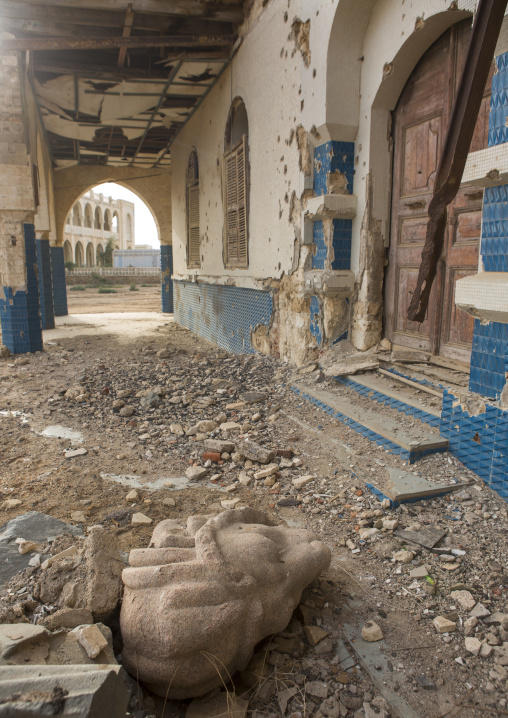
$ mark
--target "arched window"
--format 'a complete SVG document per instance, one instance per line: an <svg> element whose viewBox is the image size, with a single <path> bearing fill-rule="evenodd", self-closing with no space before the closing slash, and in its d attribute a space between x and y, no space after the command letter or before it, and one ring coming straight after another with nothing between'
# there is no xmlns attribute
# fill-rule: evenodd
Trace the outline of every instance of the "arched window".
<svg viewBox="0 0 508 718"><path fill-rule="evenodd" d="M100 207L97 206L95 210L95 215L94 228L100 230L102 227L102 215Z"/></svg>
<svg viewBox="0 0 508 718"><path fill-rule="evenodd" d="M88 202L85 206L84 219L84 226L87 228L92 228L93 224L93 214L91 206Z"/></svg>
<svg viewBox="0 0 508 718"><path fill-rule="evenodd" d="M120 227L119 216L116 210L113 214L112 223L112 231L117 233L120 231Z"/></svg>
<svg viewBox="0 0 508 718"><path fill-rule="evenodd" d="M73 218L72 222L73 226L82 226L82 212L81 207L79 203L76 203L73 208Z"/></svg>
<svg viewBox="0 0 508 718"><path fill-rule="evenodd" d="M94 260L95 259L94 254L94 249L93 245L90 241L86 248L86 266L89 267L93 267L95 263Z"/></svg>
<svg viewBox="0 0 508 718"><path fill-rule="evenodd" d="M103 256L104 252L102 244L99 243L97 246L96 253L96 265L99 266L103 266L103 262L104 258Z"/></svg>
<svg viewBox="0 0 508 718"><path fill-rule="evenodd" d="M75 263L78 267L82 267L84 263L84 253L82 244L78 241L76 244L75 249Z"/></svg>
<svg viewBox="0 0 508 718"><path fill-rule="evenodd" d="M245 106L241 98L235 98L230 111L225 134L223 173L224 201L224 258L226 267L233 267L244 268L248 267L248 208L249 186L248 159L248 120Z"/></svg>
<svg viewBox="0 0 508 718"><path fill-rule="evenodd" d="M67 240L64 243L63 247L64 251L64 262L73 262L73 252L71 243Z"/></svg>
<svg viewBox="0 0 508 718"><path fill-rule="evenodd" d="M104 215L104 228L103 226L104 231L111 231L111 215L109 209L106 209Z"/></svg>
<svg viewBox="0 0 508 718"><path fill-rule="evenodd" d="M196 267L200 267L200 235L199 212L199 174L197 154L194 149L190 155L186 175L187 230L187 263L189 268Z"/></svg>

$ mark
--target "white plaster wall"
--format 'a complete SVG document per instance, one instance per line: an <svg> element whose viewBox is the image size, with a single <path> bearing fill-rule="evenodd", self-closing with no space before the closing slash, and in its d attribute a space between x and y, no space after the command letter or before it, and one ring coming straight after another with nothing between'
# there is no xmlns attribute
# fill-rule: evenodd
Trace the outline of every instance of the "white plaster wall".
<svg viewBox="0 0 508 718"><path fill-rule="evenodd" d="M276 0L270 4L251 30L229 68L178 137L171 150L172 176L174 275L177 279L199 274L208 281L235 276L238 286L256 286L256 279L277 278L291 270L294 254L295 230L289 219L291 196L294 191L299 198L303 189L296 138L289 144L291 135L301 121L300 77L303 60L289 36L293 19L297 14L298 3L291 3L291 11L287 14L287 3ZM244 270L223 268L223 239L222 164L226 123L231 102L237 95L245 102L249 123L250 193L249 230L249 268ZM197 149L200 179L201 268L189 270L186 265L186 235L185 172L192 147Z"/></svg>

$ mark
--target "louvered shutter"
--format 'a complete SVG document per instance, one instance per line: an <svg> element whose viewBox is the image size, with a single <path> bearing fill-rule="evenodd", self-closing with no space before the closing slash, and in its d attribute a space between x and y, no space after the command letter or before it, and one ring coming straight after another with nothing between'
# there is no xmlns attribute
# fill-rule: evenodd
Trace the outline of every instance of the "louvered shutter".
<svg viewBox="0 0 508 718"><path fill-rule="evenodd" d="M247 139L245 135L239 144L225 158L225 206L226 214L225 218L226 246L226 262L228 266L248 267L247 196L248 189L247 174Z"/></svg>
<svg viewBox="0 0 508 718"><path fill-rule="evenodd" d="M200 237L199 214L199 184L188 188L188 266L200 266Z"/></svg>

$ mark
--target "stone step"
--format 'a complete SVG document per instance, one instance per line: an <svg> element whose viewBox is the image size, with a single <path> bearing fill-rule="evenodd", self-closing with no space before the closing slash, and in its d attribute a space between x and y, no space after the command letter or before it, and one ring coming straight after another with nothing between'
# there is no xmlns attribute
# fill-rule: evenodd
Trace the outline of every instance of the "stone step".
<svg viewBox="0 0 508 718"><path fill-rule="evenodd" d="M417 419L438 429L441 417L441 409L429 406L415 398L411 396L412 390L409 386L407 391L389 387L386 382L372 374L362 374L360 375L350 375L343 377L336 377L336 381L354 390L359 394Z"/></svg>
<svg viewBox="0 0 508 718"><path fill-rule="evenodd" d="M354 399L354 395L351 390L347 395L340 395L340 386L337 382L337 391L320 389L299 382L292 384L292 390L297 394L346 424L362 435L394 454L406 459L410 464L423 457L430 454L447 451L448 447L448 440L442 438L430 427L417 420L417 431L410 429L398 412L387 407L383 414L373 404L372 409L361 406L364 401L362 397L358 397L358 403Z"/></svg>

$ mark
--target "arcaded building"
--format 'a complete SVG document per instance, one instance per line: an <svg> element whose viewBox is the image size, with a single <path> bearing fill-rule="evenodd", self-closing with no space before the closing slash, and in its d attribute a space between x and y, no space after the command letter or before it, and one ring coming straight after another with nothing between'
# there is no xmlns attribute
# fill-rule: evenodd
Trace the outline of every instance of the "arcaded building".
<svg viewBox="0 0 508 718"><path fill-rule="evenodd" d="M103 254L110 239L114 242L114 249L123 250L129 250L134 249L135 240L134 235L134 204L128 201L105 196L91 190L75 202L66 219L63 240L64 261L73 263L78 267L88 267L101 266L103 262Z"/></svg>

